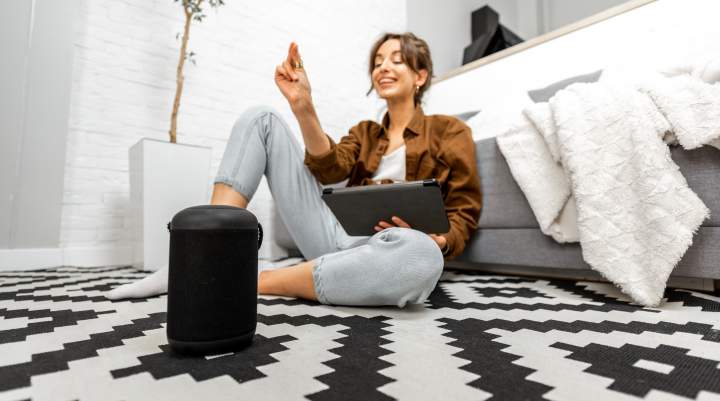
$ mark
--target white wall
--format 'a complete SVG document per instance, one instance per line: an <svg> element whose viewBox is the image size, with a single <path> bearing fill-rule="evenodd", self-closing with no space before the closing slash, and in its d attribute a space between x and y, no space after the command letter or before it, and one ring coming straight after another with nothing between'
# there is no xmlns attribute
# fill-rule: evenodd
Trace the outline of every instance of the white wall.
<svg viewBox="0 0 720 401"><path fill-rule="evenodd" d="M74 0L59 2L52 0L10 0L3 3L3 12L0 16L0 46L3 50L3 59L0 65L0 256L9 253L6 249L47 248L57 249L59 241L64 162L73 57L72 41L78 1Z"/></svg>
<svg viewBox="0 0 720 401"><path fill-rule="evenodd" d="M62 214L61 246L64 250L65 263L82 265L126 263L130 260L128 219L128 148L143 136L166 140L173 95L179 44L174 35L182 29L183 18L180 6L172 1L127 0L83 0L75 42L75 63L72 81L72 98ZM214 177L233 123L242 110L256 104L268 104L277 108L296 127L285 101L273 82L274 67L285 57L290 40L297 40L313 89L313 97L324 129L335 138L341 137L358 120L374 117L379 104L375 97L365 98L369 83L366 70L368 53L373 41L384 31L403 31L406 26L405 0L375 0L369 1L339 0L298 1L278 0L230 1L216 12L209 10L207 19L191 28L190 49L196 52L197 66L187 63L185 87L180 109L178 142L213 147L213 161L208 183ZM270 195L264 186L249 206L269 232ZM262 257L270 254L268 240L261 250Z"/></svg>
<svg viewBox="0 0 720 401"><path fill-rule="evenodd" d="M720 13L720 2L715 0L695 0L691 2L680 0L658 0L615 17L437 83L428 93L425 109L428 113L452 114L470 110L482 110L485 121L497 127L506 116L519 113L523 106L530 102L527 91L545 86L561 79L606 68L614 68L627 72L646 69L655 70L671 64L682 64L700 57L720 56L720 26L717 22L717 17ZM475 139L486 137L498 133L491 131L474 130Z"/></svg>
<svg viewBox="0 0 720 401"><path fill-rule="evenodd" d="M540 0L538 5L539 11L539 33L545 33L559 28L589 16L626 2L628 0L596 0L588 1L566 0Z"/></svg>
<svg viewBox="0 0 720 401"><path fill-rule="evenodd" d="M3 61L0 65L0 133L0 195L0 249L11 247L12 210L19 179L19 160L22 153L21 147L23 135L25 114L25 88L31 26L32 4L21 0L14 0L4 5L9 12L1 14L0 27L0 40L5 56Z"/></svg>

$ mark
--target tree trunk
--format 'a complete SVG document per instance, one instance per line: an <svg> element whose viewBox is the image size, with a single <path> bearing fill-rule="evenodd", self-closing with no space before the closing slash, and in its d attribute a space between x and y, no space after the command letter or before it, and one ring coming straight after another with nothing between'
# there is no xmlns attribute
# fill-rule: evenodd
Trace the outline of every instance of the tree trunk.
<svg viewBox="0 0 720 401"><path fill-rule="evenodd" d="M184 81L183 69L186 57L187 45L189 38L189 32L192 19L192 13L186 4L187 0L183 0L183 7L185 18L184 30L179 60L176 73L176 83L177 83L171 118L171 125L169 133L171 143L176 143L177 131L177 115L179 110L181 94L183 89Z"/></svg>

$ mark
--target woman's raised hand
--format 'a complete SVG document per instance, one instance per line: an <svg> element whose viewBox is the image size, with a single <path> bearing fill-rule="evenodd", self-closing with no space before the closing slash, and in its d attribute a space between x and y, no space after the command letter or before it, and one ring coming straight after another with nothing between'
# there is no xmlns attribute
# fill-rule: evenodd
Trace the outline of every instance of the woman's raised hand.
<svg viewBox="0 0 720 401"><path fill-rule="evenodd" d="M311 88L298 50L298 46L295 42L291 42L286 59L276 67L275 76L275 81L282 94L288 101L292 109L294 109L311 103Z"/></svg>

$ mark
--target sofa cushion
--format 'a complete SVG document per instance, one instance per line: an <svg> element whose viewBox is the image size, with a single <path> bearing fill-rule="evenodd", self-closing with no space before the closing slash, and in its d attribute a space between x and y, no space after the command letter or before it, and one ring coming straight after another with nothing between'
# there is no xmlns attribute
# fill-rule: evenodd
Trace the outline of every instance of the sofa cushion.
<svg viewBox="0 0 720 401"><path fill-rule="evenodd" d="M710 210L710 218L704 221L702 225L705 226L720 227L720 150L710 146L706 146L689 151L675 145L671 149L671 156L686 179L690 188L694 191Z"/></svg>
<svg viewBox="0 0 720 401"><path fill-rule="evenodd" d="M495 137L476 141L476 156L478 173L480 177L483 200L483 206L479 223L480 228L539 228L537 221L524 195L512 176L506 162L497 145Z"/></svg>

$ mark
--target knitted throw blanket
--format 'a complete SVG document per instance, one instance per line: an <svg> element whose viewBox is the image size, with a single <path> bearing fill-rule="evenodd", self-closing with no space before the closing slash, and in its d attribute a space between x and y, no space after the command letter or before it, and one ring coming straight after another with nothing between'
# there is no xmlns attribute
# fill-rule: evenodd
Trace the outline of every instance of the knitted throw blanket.
<svg viewBox="0 0 720 401"><path fill-rule="evenodd" d="M707 82L689 73L669 77L653 72L631 85L624 81L605 77L596 83L578 83L558 92L548 103L537 104L525 109L523 121L496 139L514 177L526 196L543 232L559 242L580 242L584 261L640 304L650 306L660 304L669 274L692 243L693 235L709 214L709 210L693 191L671 158L668 144L679 144L688 150L708 144L720 148L720 83Z"/></svg>

